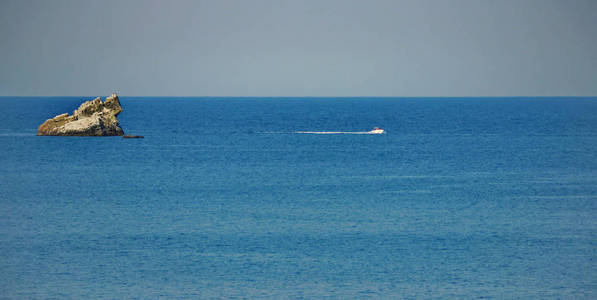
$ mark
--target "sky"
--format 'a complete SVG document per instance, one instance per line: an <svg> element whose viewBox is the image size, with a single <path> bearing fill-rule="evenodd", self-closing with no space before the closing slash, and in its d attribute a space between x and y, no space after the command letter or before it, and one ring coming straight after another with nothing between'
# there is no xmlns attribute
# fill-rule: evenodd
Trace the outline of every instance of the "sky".
<svg viewBox="0 0 597 300"><path fill-rule="evenodd" d="M108 0L104 1L64 0L0 0L0 96L88 96L107 95L113 92L127 96L224 96L369 97L583 96L597 96L597 0L412 0L373 0L231 1L227 0L195 1Z"/></svg>

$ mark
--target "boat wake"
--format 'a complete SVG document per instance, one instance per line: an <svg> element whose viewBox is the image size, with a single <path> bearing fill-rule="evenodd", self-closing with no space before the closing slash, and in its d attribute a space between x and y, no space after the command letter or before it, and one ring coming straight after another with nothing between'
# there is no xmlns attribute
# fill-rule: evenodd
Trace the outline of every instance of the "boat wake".
<svg viewBox="0 0 597 300"><path fill-rule="evenodd" d="M281 131L272 131L256 132L254 133L265 134L384 134L387 132L386 131L377 127L376 126L373 130L367 131L358 132L340 131L293 131L289 132Z"/></svg>
<svg viewBox="0 0 597 300"><path fill-rule="evenodd" d="M385 130L375 127L374 129L370 131L360 132L355 132L335 131L297 131L294 133L305 134L384 134Z"/></svg>
<svg viewBox="0 0 597 300"><path fill-rule="evenodd" d="M377 133L365 132L342 132L324 131L297 131L293 133L304 134L375 134Z"/></svg>

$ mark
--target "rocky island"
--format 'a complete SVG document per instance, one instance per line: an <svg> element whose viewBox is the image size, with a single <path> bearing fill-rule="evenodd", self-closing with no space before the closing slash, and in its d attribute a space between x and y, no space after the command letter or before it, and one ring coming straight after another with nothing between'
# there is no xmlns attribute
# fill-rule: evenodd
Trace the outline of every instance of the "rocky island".
<svg viewBox="0 0 597 300"><path fill-rule="evenodd" d="M48 136L122 136L124 133L116 117L122 110L118 97L115 93L106 98L105 102L101 101L100 97L83 103L74 112L72 116L67 113L61 114L51 119L46 120L38 129L37 135Z"/></svg>

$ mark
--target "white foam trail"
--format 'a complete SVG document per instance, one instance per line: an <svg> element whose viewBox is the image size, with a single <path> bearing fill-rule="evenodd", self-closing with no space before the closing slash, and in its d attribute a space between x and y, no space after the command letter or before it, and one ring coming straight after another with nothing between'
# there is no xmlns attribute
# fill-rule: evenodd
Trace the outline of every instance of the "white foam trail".
<svg viewBox="0 0 597 300"><path fill-rule="evenodd" d="M294 133L305 134L378 134L380 133L366 132L351 132L333 131L297 131Z"/></svg>

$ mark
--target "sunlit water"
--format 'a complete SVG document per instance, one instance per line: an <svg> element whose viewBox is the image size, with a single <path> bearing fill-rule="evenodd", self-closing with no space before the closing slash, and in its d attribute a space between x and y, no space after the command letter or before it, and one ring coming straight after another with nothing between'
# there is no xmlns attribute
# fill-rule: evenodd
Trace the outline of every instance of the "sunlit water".
<svg viewBox="0 0 597 300"><path fill-rule="evenodd" d="M597 98L524 99L326 99L120 98L124 110L118 119L127 134L145 135L144 139L57 137L35 137L37 127L46 119L75 109L82 101L94 98L6 98L0 98L0 255L0 296L10 298L339 298L596 298L597 280ZM377 125L387 134L299 134L295 132L367 132Z"/></svg>

